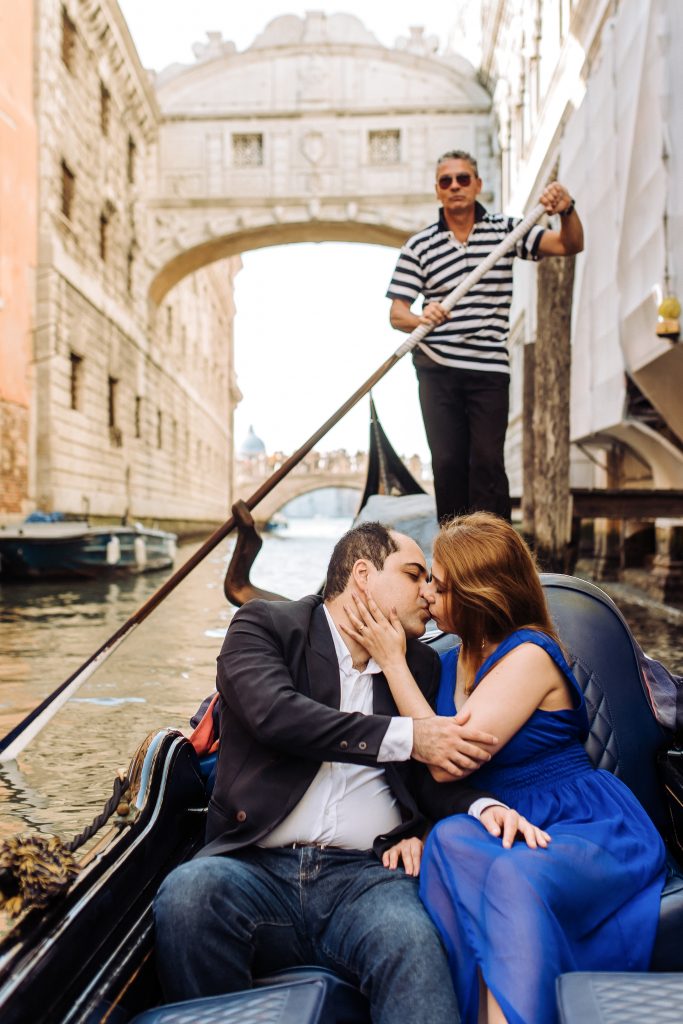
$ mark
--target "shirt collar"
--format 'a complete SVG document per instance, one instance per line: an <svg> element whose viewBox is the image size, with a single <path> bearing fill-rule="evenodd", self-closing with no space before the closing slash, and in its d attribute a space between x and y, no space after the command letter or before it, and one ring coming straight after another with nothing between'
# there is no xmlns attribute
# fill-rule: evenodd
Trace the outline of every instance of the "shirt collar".
<svg viewBox="0 0 683 1024"><path fill-rule="evenodd" d="M326 606L323 603L323 607L330 630L340 670L346 675L350 675L353 670L353 659L344 640L338 630L335 623ZM372 675L381 672L380 666L375 662L373 658L370 658L367 665L363 671L358 674L364 675L368 674Z"/></svg>
<svg viewBox="0 0 683 1024"><path fill-rule="evenodd" d="M474 222L477 223L485 219L488 215L485 207L477 201L475 202L474 217ZM438 226L440 231L451 232L446 221L443 207L439 207Z"/></svg>

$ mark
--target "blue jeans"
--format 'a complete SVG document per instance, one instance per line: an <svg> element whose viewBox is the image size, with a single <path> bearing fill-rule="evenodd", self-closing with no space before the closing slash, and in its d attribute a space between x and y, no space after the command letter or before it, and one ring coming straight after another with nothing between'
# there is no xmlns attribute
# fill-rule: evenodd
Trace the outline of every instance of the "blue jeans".
<svg viewBox="0 0 683 1024"><path fill-rule="evenodd" d="M456 1024L460 1019L444 950L438 935L419 898L417 882L400 868L393 872L383 867L373 853L330 848L264 849L252 847L231 855L195 859L176 868L164 881L155 899L157 966L166 998L175 1001L251 988L254 976L297 965L325 966L361 989L369 1000L373 1024Z"/></svg>

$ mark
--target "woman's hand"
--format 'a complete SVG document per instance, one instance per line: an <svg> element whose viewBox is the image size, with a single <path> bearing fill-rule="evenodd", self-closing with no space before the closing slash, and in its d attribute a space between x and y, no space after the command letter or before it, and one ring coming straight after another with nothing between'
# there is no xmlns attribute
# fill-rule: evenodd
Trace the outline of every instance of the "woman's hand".
<svg viewBox="0 0 683 1024"><path fill-rule="evenodd" d="M481 812L480 817L481 822L490 834L497 837L502 835L502 844L504 848L510 848L518 834L522 836L530 849L547 848L551 841L551 836L546 832L535 826L513 809L499 805L492 805Z"/></svg>
<svg viewBox="0 0 683 1024"><path fill-rule="evenodd" d="M414 837L402 840L384 852L382 858L383 865L390 870L395 870L402 859L406 875L415 876L419 875L422 852L424 845L421 839Z"/></svg>
<svg viewBox="0 0 683 1024"><path fill-rule="evenodd" d="M369 594L365 600L353 593L354 607L344 604L344 609L350 624L350 628L341 623L341 629L349 636L364 648L384 671L391 665L405 664L406 640L405 632L397 614L396 609L392 608L387 618L375 601Z"/></svg>

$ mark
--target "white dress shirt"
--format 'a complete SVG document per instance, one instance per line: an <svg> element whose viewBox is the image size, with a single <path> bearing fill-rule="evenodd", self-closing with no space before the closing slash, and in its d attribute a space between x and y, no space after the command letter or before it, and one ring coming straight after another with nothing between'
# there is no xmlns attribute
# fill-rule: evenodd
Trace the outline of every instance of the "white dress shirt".
<svg viewBox="0 0 683 1024"><path fill-rule="evenodd" d="M371 849L375 838L381 834L386 835L402 823L397 801L389 785L383 768L338 762L323 762L299 803L258 845L266 848L286 846L296 842L316 843L348 849L361 850ZM323 606L332 637L339 666L341 699L340 711L373 714L373 676L382 670L371 657L363 671L353 668L353 659L327 608ZM392 718L379 749L377 762L404 761L410 759L413 743L413 718L396 716ZM481 798L473 803L468 812L478 818L482 811L497 801Z"/></svg>
<svg viewBox="0 0 683 1024"><path fill-rule="evenodd" d="M259 845L266 847L286 846L296 842L314 842L348 849L363 850L370 849L377 835L386 834L401 824L399 807L382 768L339 762L323 762L301 801L274 830L261 840ZM339 665L341 701L340 711L373 714L373 675L382 671L372 658L362 672L354 668L352 657L327 609L323 606L331 633ZM412 719L396 717L391 720L378 753L378 762L409 760L412 748Z"/></svg>

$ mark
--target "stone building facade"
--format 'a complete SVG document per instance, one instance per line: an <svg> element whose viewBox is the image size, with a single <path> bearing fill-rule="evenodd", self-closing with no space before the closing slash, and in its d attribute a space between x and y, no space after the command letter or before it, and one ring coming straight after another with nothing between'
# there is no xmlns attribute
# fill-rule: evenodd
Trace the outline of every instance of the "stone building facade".
<svg viewBox="0 0 683 1024"><path fill-rule="evenodd" d="M33 4L5 4L0 11L0 516L19 516L28 509L32 354L31 334L37 238L36 231L38 195L37 191L36 128L33 106Z"/></svg>
<svg viewBox="0 0 683 1024"><path fill-rule="evenodd" d="M31 498L38 507L105 518L126 516L153 522L197 525L225 518L229 505L232 470L232 412L238 396L233 367L233 278L240 265L236 256L184 278L157 307L149 302L145 254L149 243L147 200L158 157L159 109L147 73L143 70L117 4L109 0L42 0L37 4L36 101L39 140L40 212L34 336L35 380L35 479Z"/></svg>
<svg viewBox="0 0 683 1024"><path fill-rule="evenodd" d="M675 332L667 334L658 311L663 298L683 293L683 109L675 99L682 91L683 7L673 0L482 0L483 21L482 76L494 95L502 159L502 190L506 209L520 211L533 207L544 184L556 175L570 188L585 226L586 250L577 260L573 292L571 334L571 425L573 483L586 486L683 488L683 352ZM519 266L517 274L513 320L513 403L507 458L514 487L521 491L521 437L523 345L536 339L537 297L535 268Z"/></svg>

